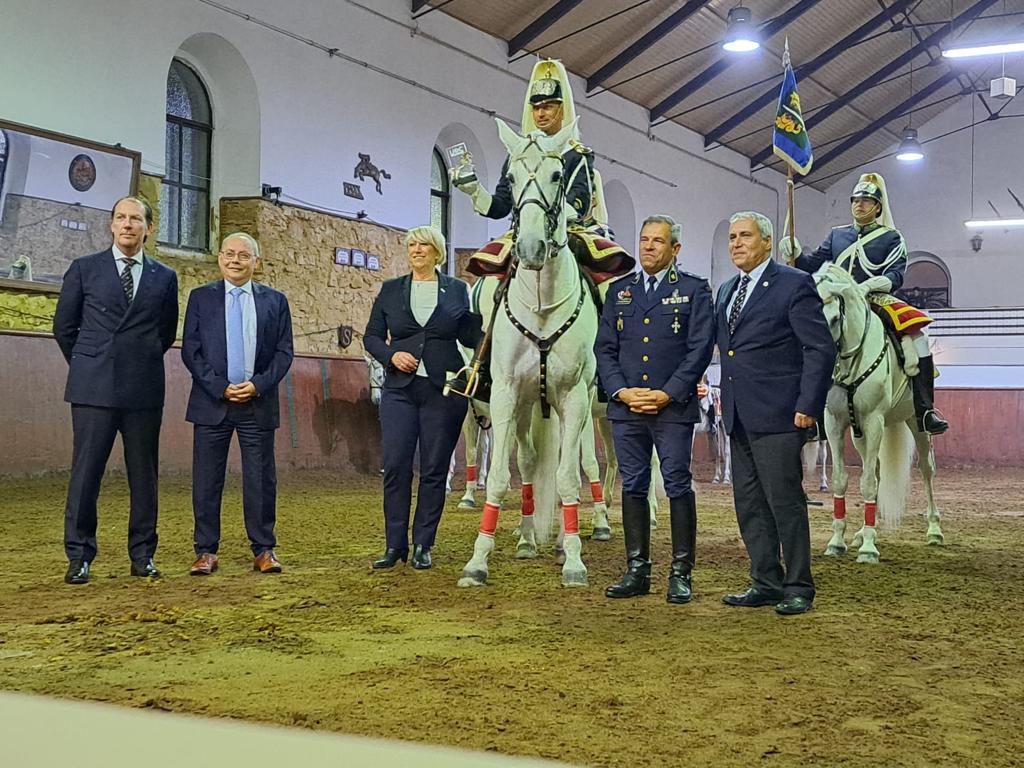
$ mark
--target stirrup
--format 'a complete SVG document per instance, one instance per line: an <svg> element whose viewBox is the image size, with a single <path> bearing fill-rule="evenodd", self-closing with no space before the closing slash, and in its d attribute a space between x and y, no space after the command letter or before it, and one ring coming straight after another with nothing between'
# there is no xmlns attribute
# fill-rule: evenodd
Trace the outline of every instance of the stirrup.
<svg viewBox="0 0 1024 768"><path fill-rule="evenodd" d="M919 417L917 426L920 432L926 433L930 435L940 435L945 433L948 429L949 425L938 410L933 408L926 411ZM928 429L926 425L927 420L930 415L934 417L938 423L933 431Z"/></svg>
<svg viewBox="0 0 1024 768"><path fill-rule="evenodd" d="M468 398L473 398L479 383L479 371L469 366L463 366L455 375L446 380L443 390L443 395L455 394Z"/></svg>

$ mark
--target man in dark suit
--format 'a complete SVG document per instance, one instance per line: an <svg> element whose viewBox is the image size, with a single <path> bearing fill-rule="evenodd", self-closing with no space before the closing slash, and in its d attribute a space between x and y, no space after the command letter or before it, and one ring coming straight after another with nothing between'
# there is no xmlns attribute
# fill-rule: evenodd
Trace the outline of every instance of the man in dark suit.
<svg viewBox="0 0 1024 768"><path fill-rule="evenodd" d="M153 231L153 214L148 202L138 197L124 197L113 206L111 224L112 248L74 260L66 273L54 318L53 333L70 367L64 399L71 404L74 448L65 514L65 551L70 563L64 581L74 584L88 583L91 564L96 554L97 501L101 480L117 433L121 433L130 494L128 545L132 576L156 578L160 575L152 561L157 545L158 447L165 387L163 356L175 339L178 315L177 276L173 270L143 254L144 241Z"/></svg>
<svg viewBox="0 0 1024 768"><path fill-rule="evenodd" d="M773 234L771 220L756 212L741 212L730 217L729 254L740 273L722 284L716 305L717 339L721 357L721 396L724 426L731 439L734 500L739 528L749 555L752 586L746 592L722 597L727 605L753 607L775 604L778 614L789 615L810 611L816 593L810 566L810 542L806 498L802 490L801 450L807 431L822 416L837 352L823 313L822 304L809 275L771 260Z"/></svg>
<svg viewBox="0 0 1024 768"><path fill-rule="evenodd" d="M650 589L650 523L647 495L651 477L652 449L657 449L670 505L673 555L668 584L667 602L680 604L690 602L695 557L696 511L690 468L693 428L700 419L697 386L712 357L715 324L711 290L707 280L679 270L674 262L680 250L681 227L669 216L657 215L644 220L639 241L641 271L615 281L607 293L595 345L599 377L609 397L608 414L623 482L622 508L627 564L625 576L605 590L609 598L626 598L647 594Z"/></svg>
<svg viewBox="0 0 1024 768"><path fill-rule="evenodd" d="M278 385L294 360L290 309L285 294L251 280L260 258L257 240L242 232L225 237L217 260L223 278L191 291L184 320L182 359L194 378L185 418L194 425L193 472L194 547L197 556L189 572L193 575L209 575L218 568L221 502L231 436L237 433L241 456L243 483L243 516L254 559L254 569L262 573L279 573L282 567L275 554L276 491L275 432L279 425Z"/></svg>

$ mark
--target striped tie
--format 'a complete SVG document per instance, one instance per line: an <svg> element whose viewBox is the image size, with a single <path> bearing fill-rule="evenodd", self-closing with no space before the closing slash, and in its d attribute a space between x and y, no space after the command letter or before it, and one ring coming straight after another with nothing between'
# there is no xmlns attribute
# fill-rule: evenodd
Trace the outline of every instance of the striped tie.
<svg viewBox="0 0 1024 768"><path fill-rule="evenodd" d="M743 275L740 282L733 304L730 311L728 321L729 325L730 335L734 333L736 325L746 297L748 285L751 278L747 275Z"/></svg>
<svg viewBox="0 0 1024 768"><path fill-rule="evenodd" d="M125 265L120 275L120 280L127 302L131 304L134 292L134 282L132 274L132 268L138 262L133 258L123 258L121 260Z"/></svg>

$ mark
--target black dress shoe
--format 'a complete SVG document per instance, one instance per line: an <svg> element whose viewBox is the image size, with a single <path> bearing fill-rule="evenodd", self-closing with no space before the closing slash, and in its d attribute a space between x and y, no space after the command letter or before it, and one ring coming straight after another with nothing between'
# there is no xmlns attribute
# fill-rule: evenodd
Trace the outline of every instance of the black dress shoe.
<svg viewBox="0 0 1024 768"><path fill-rule="evenodd" d="M84 584L88 583L90 575L90 564L88 561L74 560L69 562L68 568L64 578L65 583L72 584Z"/></svg>
<svg viewBox="0 0 1024 768"><path fill-rule="evenodd" d="M802 596L791 595L785 598L775 606L776 613L783 615L796 615L808 612L813 608L812 600Z"/></svg>
<svg viewBox="0 0 1024 768"><path fill-rule="evenodd" d="M139 577L143 577L155 579L160 578L161 574L159 570L154 565L152 559L142 561L132 562L130 571L132 576Z"/></svg>
<svg viewBox="0 0 1024 768"><path fill-rule="evenodd" d="M379 559L373 562L372 569L389 569L394 567L400 559L403 563L407 561L408 551L401 551L391 548L387 548L383 556Z"/></svg>
<svg viewBox="0 0 1024 768"><path fill-rule="evenodd" d="M412 566L416 569L428 569L432 567L432 560L429 547L425 547L421 545L415 545L412 557Z"/></svg>
<svg viewBox="0 0 1024 768"><path fill-rule="evenodd" d="M722 597L722 602L730 606L751 607L760 607L778 604L780 600L783 600L783 595L776 594L764 593L753 587L743 593L733 594L728 594Z"/></svg>
<svg viewBox="0 0 1024 768"><path fill-rule="evenodd" d="M671 572L668 581L667 602L673 604L685 604L690 602L692 598L692 584L691 575Z"/></svg>
<svg viewBox="0 0 1024 768"><path fill-rule="evenodd" d="M646 595L650 593L650 565L638 567L630 567L619 581L606 588L605 595L609 598L628 598Z"/></svg>

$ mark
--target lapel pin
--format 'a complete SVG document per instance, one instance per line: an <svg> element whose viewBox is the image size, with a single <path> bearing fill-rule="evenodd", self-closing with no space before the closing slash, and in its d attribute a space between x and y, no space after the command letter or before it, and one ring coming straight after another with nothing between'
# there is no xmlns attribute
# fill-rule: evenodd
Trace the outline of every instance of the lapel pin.
<svg viewBox="0 0 1024 768"><path fill-rule="evenodd" d="M767 288L769 286L769 282L767 281L765 281L761 284L764 285L762 286Z"/></svg>

